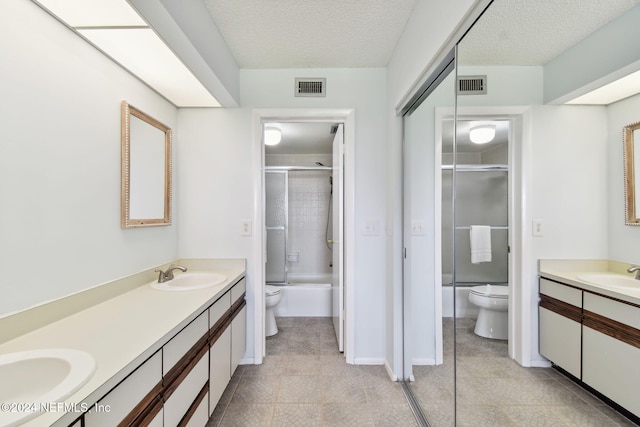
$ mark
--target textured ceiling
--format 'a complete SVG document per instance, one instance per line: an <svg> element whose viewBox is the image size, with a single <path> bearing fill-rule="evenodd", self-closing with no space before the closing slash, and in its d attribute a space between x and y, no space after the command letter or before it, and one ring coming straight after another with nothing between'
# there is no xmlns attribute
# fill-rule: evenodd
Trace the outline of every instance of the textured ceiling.
<svg viewBox="0 0 640 427"><path fill-rule="evenodd" d="M640 0L495 0L461 43L459 53L459 60L462 65L543 65L598 29L640 3Z"/></svg>
<svg viewBox="0 0 640 427"><path fill-rule="evenodd" d="M330 132L334 124L326 122L314 123L306 122L308 123L273 123L282 131L282 139L280 143L274 146L265 146L266 154L331 154L334 135Z"/></svg>
<svg viewBox="0 0 640 427"><path fill-rule="evenodd" d="M236 60L240 68L329 68L382 67L386 66L417 0L203 0Z"/></svg>

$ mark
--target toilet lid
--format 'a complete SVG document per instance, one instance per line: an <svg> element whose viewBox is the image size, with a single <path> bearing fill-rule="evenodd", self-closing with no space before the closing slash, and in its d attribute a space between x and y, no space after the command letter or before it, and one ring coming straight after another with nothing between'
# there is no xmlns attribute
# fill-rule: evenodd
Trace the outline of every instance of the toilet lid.
<svg viewBox="0 0 640 427"><path fill-rule="evenodd" d="M281 289L278 287L270 285L265 285L265 295L268 296L275 295L279 293L280 293Z"/></svg>
<svg viewBox="0 0 640 427"><path fill-rule="evenodd" d="M484 285L480 286L475 286L470 289L470 293L482 296L489 296L493 298L508 298L509 293L508 290L508 286L500 285Z"/></svg>

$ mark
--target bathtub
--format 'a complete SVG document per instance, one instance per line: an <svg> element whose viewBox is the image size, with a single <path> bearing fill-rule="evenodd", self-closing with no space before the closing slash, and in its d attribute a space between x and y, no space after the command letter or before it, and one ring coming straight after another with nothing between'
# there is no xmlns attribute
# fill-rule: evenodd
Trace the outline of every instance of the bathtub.
<svg viewBox="0 0 640 427"><path fill-rule="evenodd" d="M274 312L276 317L332 317L331 275L300 275L288 274L288 284L280 285L282 298L280 303L276 306Z"/></svg>

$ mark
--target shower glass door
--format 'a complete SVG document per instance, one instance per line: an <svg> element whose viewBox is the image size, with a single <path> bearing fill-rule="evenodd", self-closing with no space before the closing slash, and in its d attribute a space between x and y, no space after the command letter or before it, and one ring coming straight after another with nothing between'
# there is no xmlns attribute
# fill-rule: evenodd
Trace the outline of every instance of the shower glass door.
<svg viewBox="0 0 640 427"><path fill-rule="evenodd" d="M265 205L266 245L266 254L265 277L267 283L278 283L282 284L287 283L287 265L286 261L287 245L288 211L288 171L265 171Z"/></svg>

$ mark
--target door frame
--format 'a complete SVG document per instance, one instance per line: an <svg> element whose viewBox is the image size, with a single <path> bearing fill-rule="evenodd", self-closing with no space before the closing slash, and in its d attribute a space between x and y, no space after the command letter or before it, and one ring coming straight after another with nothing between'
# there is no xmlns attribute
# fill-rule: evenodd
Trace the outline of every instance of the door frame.
<svg viewBox="0 0 640 427"><path fill-rule="evenodd" d="M509 224L510 259L509 268L509 323L508 352L510 357L524 367L537 366L547 366L538 364L532 360L533 336L533 324L537 325L536 300L535 295L529 287L530 277L535 274L535 266L531 264L533 245L531 230L527 225L532 223L529 201L531 192L530 188L531 166L531 106L458 106L456 111L445 107L437 113L436 126L440 126L443 119L451 118L456 120L477 119L507 120L511 121L509 143L509 197L510 201Z"/></svg>
<svg viewBox="0 0 640 427"><path fill-rule="evenodd" d="M456 110L449 107L436 108L435 135L437 145L441 139L441 124L443 119L465 119L471 117L480 117L511 121L509 155L509 165L510 185L509 194L511 209L509 216L511 255L509 274L510 293L509 300L509 327L508 348L509 356L524 367L548 365L532 360L533 349L536 344L534 340L537 329L536 290L531 288L531 277L536 275L536 261L532 261L533 245L532 235L528 226L532 220L530 203L531 187L531 152L532 148L531 135L531 106L484 106L478 107L458 106ZM439 194L434 201L435 217L435 231L439 234L441 202ZM436 270L440 264L440 244L436 235L435 242ZM442 353L442 337L436 336L436 353ZM412 370L406 368L412 355L404 355L405 371L411 376ZM442 305L436 303L435 316L441 320L442 314ZM436 286L435 301L441 301L441 290ZM412 329L410 324L405 326L405 334ZM441 277L433 277L437 284L441 284ZM434 171L437 176L436 183L440 182L439 171ZM403 212L403 234L408 226L404 221Z"/></svg>
<svg viewBox="0 0 640 427"><path fill-rule="evenodd" d="M344 144L345 148L344 159L344 253L343 266L344 288L344 355L348 364L355 364L355 293L354 289L355 275L354 267L355 259L355 129L355 111L351 109L255 109L253 113L253 162L252 169L257 172L254 175L254 223L252 269L256 274L253 291L255 304L254 309L254 364L261 364L266 352L265 325L265 296L264 292L265 272L266 236L264 232L265 194L264 179L264 166L265 154L262 142L262 128L264 123L281 121L298 122L331 122L344 124Z"/></svg>

